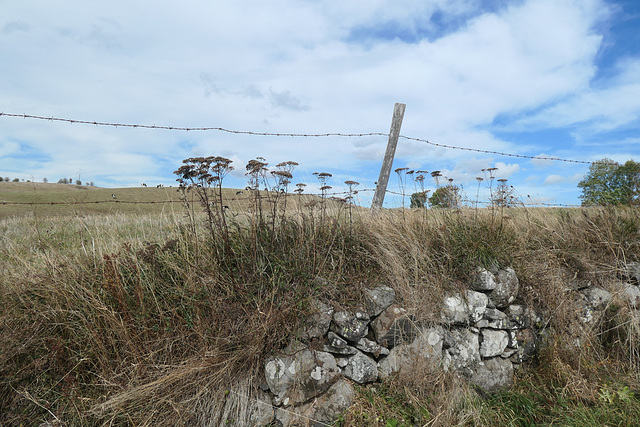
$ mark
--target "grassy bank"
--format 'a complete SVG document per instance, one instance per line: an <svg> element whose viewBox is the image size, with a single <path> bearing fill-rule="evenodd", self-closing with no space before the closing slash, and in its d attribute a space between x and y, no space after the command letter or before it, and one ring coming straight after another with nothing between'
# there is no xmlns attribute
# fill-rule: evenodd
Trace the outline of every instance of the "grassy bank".
<svg viewBox="0 0 640 427"><path fill-rule="evenodd" d="M640 261L640 218L636 210L610 209L573 210L533 209L383 212L377 216L358 209L349 216L348 206L327 205L316 200L286 207L248 200L246 207L210 212L175 210L153 215L129 213L53 216L31 215L0 220L0 402L0 425L36 425L44 421L73 425L242 425L243 408L250 403L259 383L264 358L294 337L312 298L330 299L347 308L359 305L363 286L383 282L395 288L401 302L419 321L437 321L439 304L445 292L462 288L476 266L513 265L522 283L521 301L551 314L549 341L536 360L518 373L513 390L491 397L480 395L452 375L432 371L410 378L394 377L376 386L359 388L356 403L342 419L343 425L640 425L640 401L638 397L638 317L616 296L605 316L588 329L579 326L577 307L565 291L566 274L611 288L625 262ZM576 349L572 344L577 333L586 345Z"/></svg>

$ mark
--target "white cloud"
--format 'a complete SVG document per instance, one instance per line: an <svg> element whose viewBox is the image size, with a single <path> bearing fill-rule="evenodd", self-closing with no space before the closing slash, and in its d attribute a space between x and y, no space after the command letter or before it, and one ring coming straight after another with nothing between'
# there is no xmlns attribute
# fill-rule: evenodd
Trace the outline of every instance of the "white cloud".
<svg viewBox="0 0 640 427"><path fill-rule="evenodd" d="M533 119L518 122L527 129L602 118L597 124L603 128L629 125L637 114L636 89L638 70L633 60L621 64L618 78L591 88L602 38L593 28L610 17L606 3L598 0L523 0L487 10L480 0L311 2L295 0L219 2L165 3L111 1L106 3L70 1L52 8L40 0L27 0L6 4L0 21L1 90L4 110L92 120L179 126L213 126L260 132L387 132L394 101L407 103L402 133L442 144L510 153L553 152L558 148L544 144L515 144L496 134L492 124L497 117L539 111ZM1 118L0 141L23 140L51 157L61 172L71 164L93 171L110 170L139 185L140 168L157 177L175 170L182 158L197 154L224 155L240 162L262 155L272 162L296 160L302 173L335 167L347 176L352 169L376 178L387 141L386 137L297 139L198 132L183 133L102 128ZM470 182L498 156L441 148L421 142L400 140L396 156L397 165L416 164L425 169L447 169L460 182ZM521 168L510 160L499 165L501 176L514 178ZM348 176L361 182L366 177Z"/></svg>

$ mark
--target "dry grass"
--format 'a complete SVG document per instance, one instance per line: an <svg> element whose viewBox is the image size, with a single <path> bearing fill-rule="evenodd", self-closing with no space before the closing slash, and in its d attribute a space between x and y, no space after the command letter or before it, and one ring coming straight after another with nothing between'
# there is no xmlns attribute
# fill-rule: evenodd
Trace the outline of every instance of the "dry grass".
<svg viewBox="0 0 640 427"><path fill-rule="evenodd" d="M79 215L60 217L31 216L0 220L0 401L7 402L0 410L0 424L17 425L59 420L69 425L247 425L266 355L286 345L296 333L311 297L329 298L344 306L358 306L361 287L381 281L394 287L403 305L420 321L435 322L443 293L465 287L472 266L514 266L522 282L521 301L549 314L550 338L538 361L535 388L544 384L567 400L598 404L605 382L622 378L633 388L638 382L638 318L618 300L601 320L589 329L577 323L577 307L567 291L567 275L612 289L622 264L640 259L639 217L637 211L620 209L469 211L423 210L390 211L372 215L362 209L353 209L351 221L344 206L325 206L322 214L316 206L288 203L288 215L273 223L255 221L255 213L230 211L228 242L211 238L199 212L189 219L180 212L161 215ZM345 417L346 425L385 425L387 419L420 419L429 425L477 424L495 418L461 381L425 365L423 375L394 378L377 386L377 391L361 387L356 406ZM577 335L586 345L578 349L571 344Z"/></svg>

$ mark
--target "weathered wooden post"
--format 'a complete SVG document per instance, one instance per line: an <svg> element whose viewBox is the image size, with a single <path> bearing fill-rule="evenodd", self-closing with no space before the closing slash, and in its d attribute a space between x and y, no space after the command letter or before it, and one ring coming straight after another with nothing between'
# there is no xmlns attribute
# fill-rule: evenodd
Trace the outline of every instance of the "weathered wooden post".
<svg viewBox="0 0 640 427"><path fill-rule="evenodd" d="M394 107L394 111L385 155L373 199L371 209L374 210L378 210L382 207L392 166L396 149L406 105L401 103L396 103Z"/></svg>

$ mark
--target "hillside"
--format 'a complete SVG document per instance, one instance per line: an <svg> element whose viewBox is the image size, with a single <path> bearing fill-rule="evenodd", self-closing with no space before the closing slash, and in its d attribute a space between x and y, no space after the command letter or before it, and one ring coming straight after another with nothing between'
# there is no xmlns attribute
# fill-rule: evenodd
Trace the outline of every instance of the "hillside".
<svg viewBox="0 0 640 427"><path fill-rule="evenodd" d="M15 216L33 215L41 216L64 215L117 214L136 214L181 212L183 206L177 187L105 188L52 183L0 182L0 219ZM228 207L230 212L245 212L249 205L248 194L243 190L223 188L223 203ZM304 204L317 199L311 196L301 196L296 199L297 195L289 197Z"/></svg>

